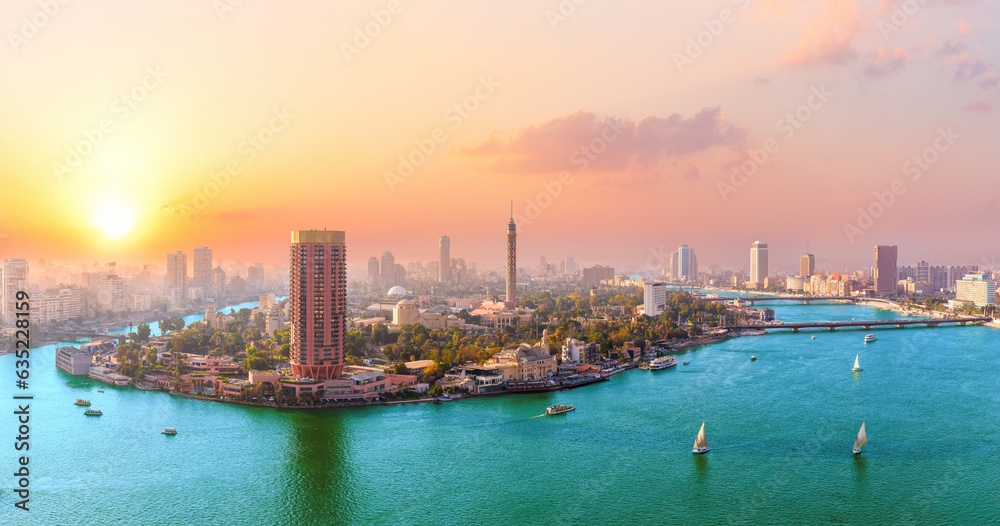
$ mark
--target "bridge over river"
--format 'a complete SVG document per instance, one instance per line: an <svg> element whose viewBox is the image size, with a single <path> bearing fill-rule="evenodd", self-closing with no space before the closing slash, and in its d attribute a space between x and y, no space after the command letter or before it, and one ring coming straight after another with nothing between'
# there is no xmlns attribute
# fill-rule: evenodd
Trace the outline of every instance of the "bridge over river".
<svg viewBox="0 0 1000 526"><path fill-rule="evenodd" d="M992 321L991 317L946 317L942 318L895 320L839 321L801 322L787 323L755 324L733 326L727 327L736 330L763 329L789 329L797 333L800 329L819 328L825 328L832 331L838 328L851 328L858 327L867 329L880 326L893 326L900 328L911 325L922 325L928 327L936 327L942 324L955 324L962 325L983 323Z"/></svg>
<svg viewBox="0 0 1000 526"><path fill-rule="evenodd" d="M810 296L806 297L798 296L745 296L743 297L731 297L701 298L706 301L723 302L729 302L737 300L753 305L758 302L785 301L799 302L805 304L816 301L835 301L854 304L856 300L850 297L834 296Z"/></svg>

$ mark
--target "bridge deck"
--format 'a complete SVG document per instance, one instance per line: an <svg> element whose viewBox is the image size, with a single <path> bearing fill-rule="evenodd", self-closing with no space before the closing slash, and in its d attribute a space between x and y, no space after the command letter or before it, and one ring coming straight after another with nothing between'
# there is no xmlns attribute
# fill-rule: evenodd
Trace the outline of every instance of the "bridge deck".
<svg viewBox="0 0 1000 526"><path fill-rule="evenodd" d="M791 329L795 330L809 328L826 328L831 330L844 327L861 327L868 328L878 326L894 326L901 327L911 325L937 326L941 324L952 323L964 324L986 322L992 321L990 317L976 317L972 318L945 318L910 320L884 320L809 322L783 323L779 325L757 324L737 326L731 326L730 329Z"/></svg>

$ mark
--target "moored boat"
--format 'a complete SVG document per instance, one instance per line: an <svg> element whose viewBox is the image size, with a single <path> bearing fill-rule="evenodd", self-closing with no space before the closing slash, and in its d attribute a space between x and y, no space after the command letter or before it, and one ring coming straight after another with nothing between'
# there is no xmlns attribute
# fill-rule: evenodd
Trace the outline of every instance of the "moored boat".
<svg viewBox="0 0 1000 526"><path fill-rule="evenodd" d="M652 371L655 370L660 370L673 367L677 365L677 359L672 356L663 357L657 358L651 361L648 368Z"/></svg>
<svg viewBox="0 0 1000 526"><path fill-rule="evenodd" d="M84 411L84 415L89 416L101 416L102 414L103 413L99 410L95 409L89 409L89 408Z"/></svg>
<svg viewBox="0 0 1000 526"><path fill-rule="evenodd" d="M90 400L82 399L78 398L74 403L74 405L83 406L90 406L91 404Z"/></svg>
<svg viewBox="0 0 1000 526"><path fill-rule="evenodd" d="M564 413L575 410L575 406L569 405L560 404L547 407L545 414L550 416L553 415L563 414Z"/></svg>
<svg viewBox="0 0 1000 526"><path fill-rule="evenodd" d="M708 452L709 450L707 443L705 432L705 423L703 422L693 447L692 454L703 454Z"/></svg>

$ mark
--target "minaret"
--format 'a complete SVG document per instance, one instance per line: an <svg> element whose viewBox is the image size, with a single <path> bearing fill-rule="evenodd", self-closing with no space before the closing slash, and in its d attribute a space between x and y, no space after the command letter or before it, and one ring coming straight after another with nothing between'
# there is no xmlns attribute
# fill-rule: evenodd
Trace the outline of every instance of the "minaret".
<svg viewBox="0 0 1000 526"><path fill-rule="evenodd" d="M507 265L506 288L506 295L505 299L508 309L513 309L516 305L516 282L517 278L516 243L516 226L512 215L513 202L511 202L511 217L507 231Z"/></svg>

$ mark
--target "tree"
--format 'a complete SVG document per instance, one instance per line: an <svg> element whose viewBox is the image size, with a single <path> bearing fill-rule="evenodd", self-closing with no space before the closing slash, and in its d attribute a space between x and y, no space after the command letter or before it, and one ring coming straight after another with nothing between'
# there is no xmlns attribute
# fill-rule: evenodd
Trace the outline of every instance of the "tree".
<svg viewBox="0 0 1000 526"><path fill-rule="evenodd" d="M138 337L139 341L144 342L148 341L151 334L151 329L148 323L144 323L138 325L136 333Z"/></svg>

